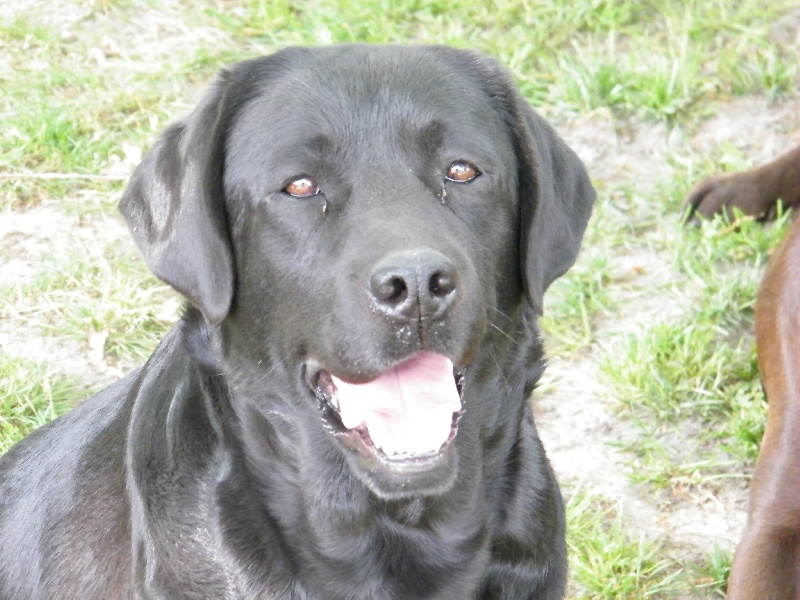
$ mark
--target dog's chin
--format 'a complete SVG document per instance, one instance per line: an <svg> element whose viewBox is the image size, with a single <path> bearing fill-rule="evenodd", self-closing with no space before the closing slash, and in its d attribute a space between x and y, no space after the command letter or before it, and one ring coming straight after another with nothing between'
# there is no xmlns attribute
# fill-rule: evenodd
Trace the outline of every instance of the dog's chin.
<svg viewBox="0 0 800 600"><path fill-rule="evenodd" d="M344 456L353 473L379 498L390 500L443 494L452 488L457 475L458 457L456 440L463 409L461 402L465 377L463 369L453 369L452 376L453 394L457 394L444 411L453 409L447 431L447 423L442 423L438 431L441 442L437 441L425 448L393 448L389 451L376 445L365 422L347 428L344 422L335 380L329 372L315 364L306 366L306 379L319 407L323 427Z"/></svg>

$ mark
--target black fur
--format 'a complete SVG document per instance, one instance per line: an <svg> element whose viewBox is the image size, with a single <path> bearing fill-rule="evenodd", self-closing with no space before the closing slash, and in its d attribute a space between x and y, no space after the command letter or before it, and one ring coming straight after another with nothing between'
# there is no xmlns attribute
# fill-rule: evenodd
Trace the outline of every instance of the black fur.
<svg viewBox="0 0 800 600"><path fill-rule="evenodd" d="M443 47L340 46L320 49L291 49L236 65L222 73L198 107L159 139L131 179L120 207L150 268L188 298L187 312L142 368L23 440L0 460L0 600L215 599L554 599L563 597L566 574L564 515L559 490L539 439L527 397L544 365L535 322L545 288L573 264L595 195L580 161L520 97L506 72L490 59ZM310 378L318 364L353 381L368 381L420 350L444 354L467 373L457 437L432 467L408 474L348 450L325 426ZM367 277L379 261L401 260L421 250L443 259L454 271L455 300L434 314L420 305L418 318L403 320L370 304ZM287 182L301 175L315 177L322 194L298 200L282 191ZM469 161L482 173L468 184L445 180L447 167L455 161Z"/></svg>

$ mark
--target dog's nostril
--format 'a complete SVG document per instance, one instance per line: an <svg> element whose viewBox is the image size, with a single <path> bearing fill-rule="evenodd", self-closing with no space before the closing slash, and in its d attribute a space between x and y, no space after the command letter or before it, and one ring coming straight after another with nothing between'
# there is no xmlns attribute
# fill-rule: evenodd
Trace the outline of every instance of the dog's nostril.
<svg viewBox="0 0 800 600"><path fill-rule="evenodd" d="M392 277L383 285L383 299L388 302L395 304L401 303L408 297L408 287L405 281L402 277Z"/></svg>
<svg viewBox="0 0 800 600"><path fill-rule="evenodd" d="M450 274L441 271L433 274L430 279L429 286L429 290L434 297L443 298L455 290L455 284L454 277Z"/></svg>
<svg viewBox="0 0 800 600"><path fill-rule="evenodd" d="M389 274L382 274L384 275L373 278L371 287L373 296L382 304L393 305L398 305L405 301L409 293L408 286L405 279L402 276Z"/></svg>

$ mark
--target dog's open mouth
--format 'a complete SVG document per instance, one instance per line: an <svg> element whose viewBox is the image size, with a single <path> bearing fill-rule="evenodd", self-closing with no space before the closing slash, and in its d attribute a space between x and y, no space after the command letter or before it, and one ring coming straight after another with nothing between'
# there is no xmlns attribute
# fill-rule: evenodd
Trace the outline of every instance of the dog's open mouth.
<svg viewBox="0 0 800 600"><path fill-rule="evenodd" d="M322 369L310 376L310 381L320 405L324 423L345 446L366 456L373 455L392 468L420 466L430 461L435 461L455 436L463 410L461 401L464 382L464 371L454 369L453 364L447 357L429 352L420 352L369 382L359 384L349 383Z"/></svg>

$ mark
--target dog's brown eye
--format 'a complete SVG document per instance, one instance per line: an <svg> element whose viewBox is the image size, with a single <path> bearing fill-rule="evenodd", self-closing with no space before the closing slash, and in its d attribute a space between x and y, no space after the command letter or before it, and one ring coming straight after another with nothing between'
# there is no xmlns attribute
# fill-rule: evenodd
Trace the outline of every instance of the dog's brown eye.
<svg viewBox="0 0 800 600"><path fill-rule="evenodd" d="M295 197L302 198L310 197L320 193L320 189L316 182L311 178L306 176L302 176L288 183L283 189L283 191Z"/></svg>
<svg viewBox="0 0 800 600"><path fill-rule="evenodd" d="M446 175L447 180L460 183L465 183L474 180L480 173L475 166L469 163L461 161L457 161L450 165Z"/></svg>

